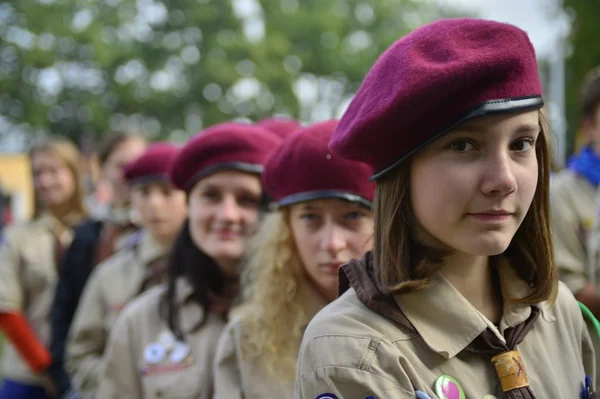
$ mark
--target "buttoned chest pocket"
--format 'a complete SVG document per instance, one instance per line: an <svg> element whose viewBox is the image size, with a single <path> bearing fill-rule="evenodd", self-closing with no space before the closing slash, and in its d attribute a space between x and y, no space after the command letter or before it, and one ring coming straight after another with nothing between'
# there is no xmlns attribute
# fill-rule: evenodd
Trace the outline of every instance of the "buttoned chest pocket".
<svg viewBox="0 0 600 399"><path fill-rule="evenodd" d="M143 367L140 371L144 395L144 398L163 399L210 399L212 396L212 378L207 370L202 370L194 364L165 364L156 365Z"/></svg>

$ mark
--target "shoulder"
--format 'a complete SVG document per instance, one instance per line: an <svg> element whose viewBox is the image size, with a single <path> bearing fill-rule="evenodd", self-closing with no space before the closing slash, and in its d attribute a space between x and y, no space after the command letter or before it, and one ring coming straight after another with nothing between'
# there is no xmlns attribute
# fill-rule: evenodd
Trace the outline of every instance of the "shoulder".
<svg viewBox="0 0 600 399"><path fill-rule="evenodd" d="M308 365L307 370L330 366L342 366L359 365L365 356L371 356L373 360L390 353L397 357L402 347L402 342L412 340L416 336L401 326L374 312L364 305L357 296L355 291L351 288L339 298L327 306L317 314L309 324L304 335L302 343L302 351L306 356L305 360L312 358L312 365Z"/></svg>
<svg viewBox="0 0 600 399"><path fill-rule="evenodd" d="M159 305L160 307L160 302L166 290L165 285L161 285L152 288L146 291L126 305L119 316L119 318L129 323L136 323L151 316L160 318Z"/></svg>
<svg viewBox="0 0 600 399"><path fill-rule="evenodd" d="M558 282L558 294L555 303L551 306L547 303L542 303L541 306L543 314L548 314L560 320L568 320L575 325L583 325L583 318L581 309L571 290L561 281Z"/></svg>
<svg viewBox="0 0 600 399"><path fill-rule="evenodd" d="M87 219L78 225L75 229L74 243L77 242L89 242L95 244L96 240L97 240L103 225L102 222L95 220L91 219Z"/></svg>

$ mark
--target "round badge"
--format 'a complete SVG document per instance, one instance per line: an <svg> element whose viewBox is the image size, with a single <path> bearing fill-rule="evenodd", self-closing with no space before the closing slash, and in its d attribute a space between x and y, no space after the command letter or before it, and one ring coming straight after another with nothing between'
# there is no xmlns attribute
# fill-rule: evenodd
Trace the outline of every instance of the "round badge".
<svg viewBox="0 0 600 399"><path fill-rule="evenodd" d="M165 358L166 352L165 348L161 345L157 343L151 343L145 348L144 353L144 357L145 361L149 364L156 364L160 362Z"/></svg>
<svg viewBox="0 0 600 399"><path fill-rule="evenodd" d="M176 342L169 356L169 361L173 363L180 363L184 361L188 356L190 352L190 348L189 345L183 342Z"/></svg>
<svg viewBox="0 0 600 399"><path fill-rule="evenodd" d="M466 399L464 392L457 380L450 376L446 375L441 375L443 376L438 377L435 383L435 391L437 396L441 399Z"/></svg>
<svg viewBox="0 0 600 399"><path fill-rule="evenodd" d="M168 351L170 351L173 347L176 342L176 339L174 335L169 331L163 331L159 336L159 343Z"/></svg>

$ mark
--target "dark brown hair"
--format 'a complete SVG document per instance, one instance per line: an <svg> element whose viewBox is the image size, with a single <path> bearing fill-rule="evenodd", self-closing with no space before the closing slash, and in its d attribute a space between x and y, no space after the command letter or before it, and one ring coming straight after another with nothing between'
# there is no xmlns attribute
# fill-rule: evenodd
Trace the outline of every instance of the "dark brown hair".
<svg viewBox="0 0 600 399"><path fill-rule="evenodd" d="M592 120L595 118L596 109L600 103L600 67L596 67L586 74L580 96L580 107L581 121Z"/></svg>
<svg viewBox="0 0 600 399"><path fill-rule="evenodd" d="M441 265L441 261L446 253L419 245L414 239L411 227L413 215L410 198L410 174L411 160L409 159L394 172L377 181L374 205L375 235L373 251L377 282L380 287L388 293L396 294L424 288ZM515 299L515 302L531 304L548 300L553 302L557 296L558 280L554 259L550 225L549 184L551 165L551 156L548 145L549 125L540 113L541 132L536 143L536 154L538 162L538 180L535 194L530 208L507 249L501 256L505 256L523 280L531 284L533 291L530 295L520 299Z"/></svg>

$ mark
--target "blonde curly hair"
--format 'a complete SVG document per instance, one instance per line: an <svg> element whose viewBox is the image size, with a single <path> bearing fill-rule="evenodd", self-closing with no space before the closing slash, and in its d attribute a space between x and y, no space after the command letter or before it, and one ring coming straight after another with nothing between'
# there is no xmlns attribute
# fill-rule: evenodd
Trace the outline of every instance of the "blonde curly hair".
<svg viewBox="0 0 600 399"><path fill-rule="evenodd" d="M295 365L304 330L319 309L314 309L315 295L301 262L289 224L289 210L285 208L265 216L257 233L250 242L247 261L242 276L245 303L238 314L243 314L242 355L262 369L265 374L289 381L293 380L295 375Z"/></svg>

